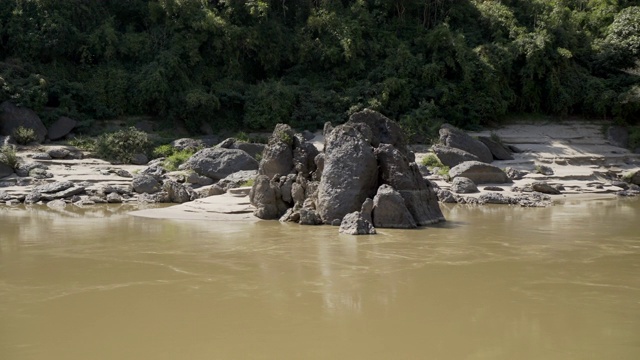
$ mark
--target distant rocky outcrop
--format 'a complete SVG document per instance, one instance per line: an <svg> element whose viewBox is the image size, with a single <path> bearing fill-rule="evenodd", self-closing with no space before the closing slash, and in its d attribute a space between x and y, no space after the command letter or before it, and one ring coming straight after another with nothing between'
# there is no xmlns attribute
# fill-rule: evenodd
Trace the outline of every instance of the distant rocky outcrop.
<svg viewBox="0 0 640 360"><path fill-rule="evenodd" d="M449 124L443 124L439 131L440 137L440 142L446 146L459 149L467 152L477 157L481 162L490 163L493 161L493 155L487 146L480 141L470 136L461 130Z"/></svg>
<svg viewBox="0 0 640 360"><path fill-rule="evenodd" d="M32 129L34 130L37 138L37 142L42 143L47 135L47 130L38 115L33 110L23 107L18 106L9 101L6 101L0 104L0 135L11 135L16 128L21 127Z"/></svg>
<svg viewBox="0 0 640 360"><path fill-rule="evenodd" d="M251 191L250 200L257 209L254 214L259 218L298 222L305 225L327 224L340 226L340 232L350 234L375 234L374 226L410 228L444 221L433 186L429 181L424 179L414 161L415 157L406 147L406 141L400 128L395 122L372 110L366 110L352 115L347 123L334 127L328 122L325 126L325 137L324 152L321 153L300 134L296 134L288 125L278 124L264 151L257 178Z"/></svg>
<svg viewBox="0 0 640 360"><path fill-rule="evenodd" d="M476 184L494 183L495 184L512 182L511 181L506 173L496 166L490 164L474 161L469 161L460 164L449 170L449 174L451 178L462 177L468 178Z"/></svg>
<svg viewBox="0 0 640 360"><path fill-rule="evenodd" d="M479 161L479 158L476 156L463 150L442 145L433 145L432 150L438 158L442 164L449 167L453 167L463 162L468 161Z"/></svg>
<svg viewBox="0 0 640 360"><path fill-rule="evenodd" d="M215 148L205 148L196 153L180 166L180 170L192 170L200 175L209 177L214 180L219 180L233 173L244 170L258 170L258 162L244 151L237 149Z"/></svg>

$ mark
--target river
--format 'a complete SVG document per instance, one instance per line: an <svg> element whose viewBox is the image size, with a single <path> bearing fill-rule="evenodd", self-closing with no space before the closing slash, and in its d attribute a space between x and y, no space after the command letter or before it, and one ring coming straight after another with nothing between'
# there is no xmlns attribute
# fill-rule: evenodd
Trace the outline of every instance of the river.
<svg viewBox="0 0 640 360"><path fill-rule="evenodd" d="M444 206L447 224L419 230L379 230L379 235L357 237L339 234L334 226L310 227L274 222L244 223L158 220L130 217L116 205L61 212L42 207L22 208L0 208L0 360L51 359L498 359L640 359L640 199L571 202L546 208Z"/></svg>

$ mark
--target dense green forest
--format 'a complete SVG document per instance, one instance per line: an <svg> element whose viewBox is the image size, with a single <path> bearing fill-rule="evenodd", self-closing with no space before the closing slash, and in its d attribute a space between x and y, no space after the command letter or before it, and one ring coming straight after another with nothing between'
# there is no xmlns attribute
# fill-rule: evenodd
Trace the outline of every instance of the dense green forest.
<svg viewBox="0 0 640 360"><path fill-rule="evenodd" d="M117 0L0 0L0 102L9 99L37 110L45 120L64 114L83 120L149 115L166 126L182 124L195 133L206 122L215 130L225 129L250 131L271 128L275 123L285 122L299 128L315 128L326 121L343 122L350 113L369 106L395 119L414 135L428 134L443 121L469 128L495 123L510 113L532 113L565 116L576 115L636 122L640 113L640 7L637 1L623 0Z"/></svg>

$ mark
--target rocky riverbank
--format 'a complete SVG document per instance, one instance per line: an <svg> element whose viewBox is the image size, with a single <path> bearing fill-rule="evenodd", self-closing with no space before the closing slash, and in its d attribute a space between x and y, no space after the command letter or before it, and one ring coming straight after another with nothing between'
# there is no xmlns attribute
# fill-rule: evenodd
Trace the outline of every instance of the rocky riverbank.
<svg viewBox="0 0 640 360"><path fill-rule="evenodd" d="M442 169L417 166L424 178L429 180L440 202L468 204L506 204L524 206L548 206L569 198L595 198L639 195L640 191L640 155L618 146L613 139L608 139L603 132L604 123L582 122L568 122L560 124L512 124L490 131L465 134L446 126L441 132L443 145L432 148L419 145L407 146L394 140L394 150L376 145L371 148L379 159L382 153L394 154L395 148L401 149L395 158L415 159L416 164L433 155L451 167L447 175ZM249 186L261 171L265 175L281 173L281 169L265 163L270 157L268 152L263 153L264 145L243 143L228 139L217 145L203 149L188 161L181 171L169 172L162 168L162 159L142 165L119 165L93 158L91 154L70 146L52 143L16 147L20 163L16 169L0 169L0 202L8 206L23 204L47 204L51 207L78 206L83 207L101 203L125 203L135 205L154 203L183 203L170 209L138 211L134 215L178 219L245 220L256 219L252 214L256 209L248 199ZM297 151L306 156L304 164L291 162L285 172L298 175L291 176L291 186L302 172L306 182L316 181L314 157L323 151L327 138L320 132L315 134L291 135L282 142L306 144ZM400 194L395 189L379 188L388 183L403 181L388 180L372 185L383 200L388 192L391 197ZM289 220L312 215L304 209L304 197L298 209L292 204ZM476 146L475 141L487 143L487 139L497 143L504 153L485 145L486 149ZM327 203L322 211L330 224L334 205ZM181 139L174 146L190 146L199 142L191 139ZM347 161L349 146L332 156ZM349 174L336 174L335 183L348 183ZM281 205L270 218L280 218ZM409 163L390 167L409 169ZM365 130L364 141L371 142ZM322 223L320 215L316 214L317 223ZM259 158L264 165L260 171ZM363 210L359 199L358 210ZM469 148L469 138L474 142ZM265 208L257 213L264 214Z"/></svg>

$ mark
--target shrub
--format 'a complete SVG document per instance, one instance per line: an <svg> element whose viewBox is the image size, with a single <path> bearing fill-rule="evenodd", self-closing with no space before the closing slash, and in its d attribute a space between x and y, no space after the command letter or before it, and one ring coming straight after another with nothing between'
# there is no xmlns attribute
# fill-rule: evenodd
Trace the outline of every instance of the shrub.
<svg viewBox="0 0 640 360"><path fill-rule="evenodd" d="M34 129L20 126L13 130L12 135L16 142L21 145L25 145L32 142L37 141L37 136Z"/></svg>
<svg viewBox="0 0 640 360"><path fill-rule="evenodd" d="M166 169L170 171L174 171L178 170L179 166L189 159L195 152L191 150L175 150L171 155L167 156L163 164Z"/></svg>
<svg viewBox="0 0 640 360"><path fill-rule="evenodd" d="M67 141L67 145L68 144L82 150L89 151L95 151L96 145L96 140L93 138L86 136L77 136Z"/></svg>
<svg viewBox="0 0 640 360"><path fill-rule="evenodd" d="M178 150L171 145L169 144L164 144L154 148L152 152L152 157L155 158L165 157L165 158L170 156L175 152Z"/></svg>
<svg viewBox="0 0 640 360"><path fill-rule="evenodd" d="M252 187L254 185L255 179L251 179L249 180L245 181L239 185L241 186L239 187Z"/></svg>
<svg viewBox="0 0 640 360"><path fill-rule="evenodd" d="M429 154L423 158L421 162L422 165L429 167L441 167L439 168L445 167L437 157L437 156L433 154Z"/></svg>
<svg viewBox="0 0 640 360"><path fill-rule="evenodd" d="M249 135L244 132L240 131L241 132L237 132L233 137L237 140L241 142L250 142L250 138Z"/></svg>
<svg viewBox="0 0 640 360"><path fill-rule="evenodd" d="M97 156L106 160L124 163L130 163L135 154L143 153L147 153L150 147L151 143L146 132L137 130L134 126L126 129L120 130L113 133L102 134L97 138L95 151Z"/></svg>
<svg viewBox="0 0 640 360"><path fill-rule="evenodd" d="M15 147L12 145L8 145L0 147L0 162L10 167L15 170L17 167L19 160L18 156L17 156Z"/></svg>

